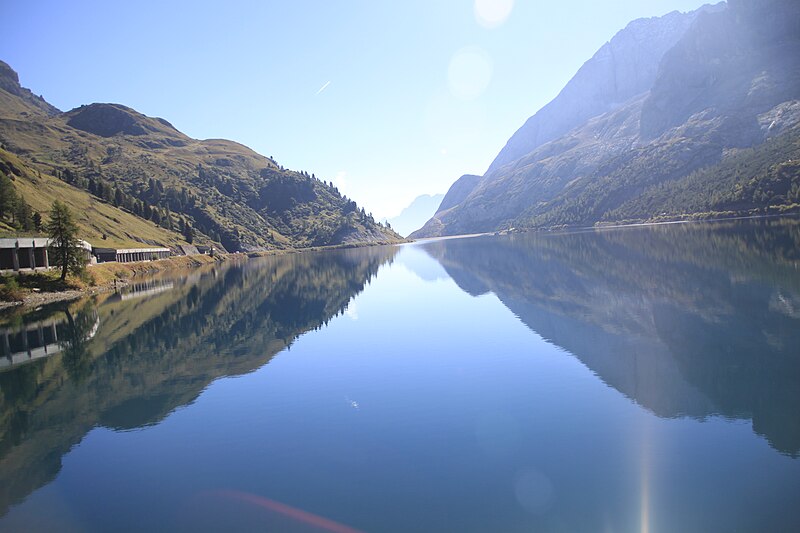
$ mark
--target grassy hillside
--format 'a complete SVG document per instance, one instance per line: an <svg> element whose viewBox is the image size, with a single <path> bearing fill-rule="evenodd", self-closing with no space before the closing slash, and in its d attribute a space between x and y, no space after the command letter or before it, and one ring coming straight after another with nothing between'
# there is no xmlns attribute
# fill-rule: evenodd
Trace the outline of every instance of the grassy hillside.
<svg viewBox="0 0 800 533"><path fill-rule="evenodd" d="M280 249L362 242L397 242L401 237L379 223L332 185L305 171L292 171L238 143L219 139L195 140L178 131L164 119L149 117L119 104L91 104L63 113L49 111L46 103L19 86L15 72L0 61L0 91L0 146L43 175L52 176L109 204L123 207L131 214L186 235L192 234L199 242L215 242L230 251ZM126 226L117 233L122 239L127 232L135 238L151 240Z"/></svg>
<svg viewBox="0 0 800 533"><path fill-rule="evenodd" d="M146 244L156 244L166 246L173 246L186 243L185 239L177 232L167 230L99 199L50 175L31 169L16 156L0 148L0 163L8 170L7 174L12 179L17 193L29 203L34 211L40 213L45 220L53 201L57 199L66 204L74 214L80 229L80 237L96 246L121 247L134 247ZM19 231L4 224L0 229L0 236L20 235ZM35 231L29 235L37 235Z"/></svg>
<svg viewBox="0 0 800 533"><path fill-rule="evenodd" d="M74 191L69 196L77 207L104 209L97 204L119 206L140 221L134 223L106 211L83 222L98 235L112 229L94 219L108 218L121 220L113 232L116 239L172 243L182 240L174 232L201 242L213 242L230 251L283 249L365 242L397 242L401 237L375 220L331 184L305 171L292 171L238 143L221 139L197 140L184 135L164 119L149 117L120 104L91 104L62 113L20 86L15 71L0 61L0 146L42 176L55 177L92 198L80 200ZM166 234L151 231L154 225L171 231Z"/></svg>

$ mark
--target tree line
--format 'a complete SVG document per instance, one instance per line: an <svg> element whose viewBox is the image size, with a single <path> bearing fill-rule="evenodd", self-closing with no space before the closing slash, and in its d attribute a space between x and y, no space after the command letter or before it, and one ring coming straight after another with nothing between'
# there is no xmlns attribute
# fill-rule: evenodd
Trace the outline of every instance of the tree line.
<svg viewBox="0 0 800 533"><path fill-rule="evenodd" d="M23 231L42 231L42 217L40 213L34 211L22 195L17 192L11 179L4 173L0 173L0 220L6 223L16 229Z"/></svg>
<svg viewBox="0 0 800 533"><path fill-rule="evenodd" d="M82 177L75 171L68 168L56 169L54 173L56 177L69 184L88 191L92 195L116 207L124 209L141 218L151 221L165 229L180 232L189 243L193 243L195 231L189 219L180 215L174 215L171 206L176 207L179 213L196 204L197 199L184 188L180 191L165 188L159 179L150 178L147 187L135 187L132 194L109 182L100 176Z"/></svg>

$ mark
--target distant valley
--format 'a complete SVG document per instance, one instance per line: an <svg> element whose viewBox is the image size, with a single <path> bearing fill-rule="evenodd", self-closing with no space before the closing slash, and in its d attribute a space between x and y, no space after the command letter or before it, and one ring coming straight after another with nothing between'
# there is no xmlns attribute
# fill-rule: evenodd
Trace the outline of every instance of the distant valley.
<svg viewBox="0 0 800 533"><path fill-rule="evenodd" d="M423 195L419 196L397 216L388 220L391 227L401 235L407 236L415 230L419 228L436 213L444 197L443 193L434 195Z"/></svg>

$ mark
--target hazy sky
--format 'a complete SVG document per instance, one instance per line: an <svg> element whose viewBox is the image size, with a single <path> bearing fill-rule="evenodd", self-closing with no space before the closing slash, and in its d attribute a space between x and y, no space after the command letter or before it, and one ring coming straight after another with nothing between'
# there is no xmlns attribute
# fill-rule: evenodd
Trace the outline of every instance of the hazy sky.
<svg viewBox="0 0 800 533"><path fill-rule="evenodd" d="M483 173L510 136L537 110L552 99L586 60L628 22L636 18L694 9L705 3L699 0L559 0L408 0L164 1L139 0L135 2L89 1L0 0L0 57L19 72L21 83L64 111L91 102L120 102L148 115L163 117L194 138L227 138L243 143L289 168L316 173L319 178L336 182L341 190L380 217L395 215L418 194L444 192L462 173Z"/></svg>

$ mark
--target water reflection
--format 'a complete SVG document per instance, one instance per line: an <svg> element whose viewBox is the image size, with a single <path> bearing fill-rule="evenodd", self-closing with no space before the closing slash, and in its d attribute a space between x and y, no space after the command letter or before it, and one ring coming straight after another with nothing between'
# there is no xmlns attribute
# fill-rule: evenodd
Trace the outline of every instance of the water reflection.
<svg viewBox="0 0 800 533"><path fill-rule="evenodd" d="M777 451L796 457L800 454L800 383L800 224L795 220L764 220L755 222L637 228L558 235L544 234L438 241L421 244L421 248L438 260L460 287L473 296L492 292L533 331L577 357L606 383L659 416L704 418L713 415L752 420L753 431L764 436Z"/></svg>
<svg viewBox="0 0 800 533"><path fill-rule="evenodd" d="M0 327L0 336L3 340L0 344L0 371L61 353L65 346L69 349L74 343L73 338L85 342L93 337L99 325L99 320L96 312L86 312L89 326L79 333L75 331L76 323L68 306L53 306L44 311L38 311L23 317L18 316L13 320Z"/></svg>
<svg viewBox="0 0 800 533"><path fill-rule="evenodd" d="M242 265L209 268L182 278L155 280L131 287L120 294L47 309L25 317L14 317L2 330L8 343L3 352L7 368L0 372L0 497L0 515L33 491L54 479L61 468L61 458L93 428L99 425L123 431L157 423L178 407L190 403L217 377L247 373L260 367L293 342L299 334L318 328L346 310L348 303L375 275L381 265L392 260L397 248L381 247L252 260Z"/></svg>

